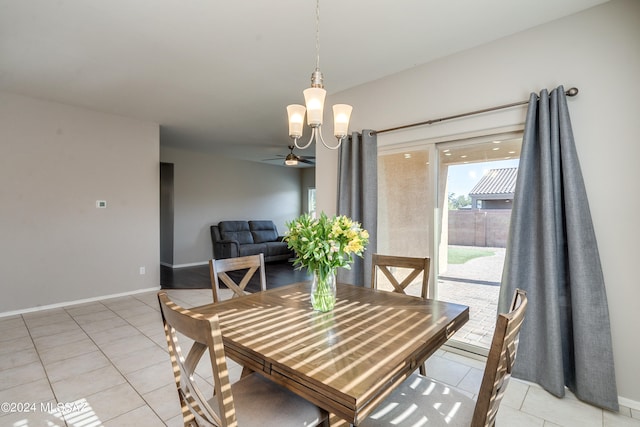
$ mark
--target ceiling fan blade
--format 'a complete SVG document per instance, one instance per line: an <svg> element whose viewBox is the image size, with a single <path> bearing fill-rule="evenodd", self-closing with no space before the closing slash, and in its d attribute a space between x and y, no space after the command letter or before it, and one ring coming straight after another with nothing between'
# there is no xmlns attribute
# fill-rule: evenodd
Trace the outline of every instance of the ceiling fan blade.
<svg viewBox="0 0 640 427"><path fill-rule="evenodd" d="M273 158L263 159L262 161L270 162L275 161L279 161L294 160L300 163L311 165L315 165L315 156L301 156L294 153L293 150L296 148L292 145L288 146L289 152L290 153L286 155L282 154L275 154ZM288 165L291 166L296 166L294 165Z"/></svg>

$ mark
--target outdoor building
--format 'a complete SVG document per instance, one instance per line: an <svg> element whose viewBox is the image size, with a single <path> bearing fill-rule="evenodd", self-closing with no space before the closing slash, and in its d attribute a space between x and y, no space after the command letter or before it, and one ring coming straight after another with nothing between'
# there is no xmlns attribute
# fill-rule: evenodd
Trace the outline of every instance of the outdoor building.
<svg viewBox="0 0 640 427"><path fill-rule="evenodd" d="M471 204L473 210L482 209L488 210L493 209L511 209L514 195L518 168L509 168L491 169L485 174L470 192Z"/></svg>

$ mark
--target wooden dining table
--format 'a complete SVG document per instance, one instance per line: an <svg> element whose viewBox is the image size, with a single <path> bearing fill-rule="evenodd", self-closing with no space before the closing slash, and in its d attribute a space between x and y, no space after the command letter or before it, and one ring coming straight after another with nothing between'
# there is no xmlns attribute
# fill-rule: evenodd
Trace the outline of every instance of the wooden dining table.
<svg viewBox="0 0 640 427"><path fill-rule="evenodd" d="M335 309L326 313L314 311L310 303L310 282L301 282L216 303L195 307L190 310L204 314L218 313L226 355L249 370L258 372L351 424L356 426L403 381L452 336L469 318L469 307L462 305L338 283Z"/></svg>

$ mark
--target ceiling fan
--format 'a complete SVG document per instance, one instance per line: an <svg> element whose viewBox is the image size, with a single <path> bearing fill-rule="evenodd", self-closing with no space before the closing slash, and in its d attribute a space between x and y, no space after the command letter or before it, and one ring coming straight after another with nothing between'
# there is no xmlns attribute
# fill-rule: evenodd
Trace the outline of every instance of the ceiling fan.
<svg viewBox="0 0 640 427"><path fill-rule="evenodd" d="M293 153L295 146L289 145L288 147L290 151L288 155L277 155L277 158L273 159L266 159L266 161L274 160L278 160L284 158L284 164L287 166L296 166L299 162L308 164L315 165L315 156L300 156Z"/></svg>

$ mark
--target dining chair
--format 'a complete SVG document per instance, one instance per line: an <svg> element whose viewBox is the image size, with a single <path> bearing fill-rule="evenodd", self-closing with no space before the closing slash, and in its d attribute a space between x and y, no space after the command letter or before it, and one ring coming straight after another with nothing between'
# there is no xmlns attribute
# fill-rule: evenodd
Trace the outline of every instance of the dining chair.
<svg viewBox="0 0 640 427"><path fill-rule="evenodd" d="M516 356L520 329L525 315L527 304L527 297L524 291L516 289L509 314L499 314L477 400L477 402L451 387L425 376L413 374L388 396L359 426L364 427L394 426L400 425L451 426L494 426L498 409L509 381Z"/></svg>
<svg viewBox="0 0 640 427"><path fill-rule="evenodd" d="M370 288L377 289L377 281L378 271L382 273L389 281L393 287L393 292L406 293L406 288L417 278L422 274L421 283L421 297L426 299L428 294L428 283L430 263L430 258L407 257L376 254L372 254L372 266L371 283ZM392 271L394 268L411 269L408 275L400 281L400 276Z"/></svg>
<svg viewBox="0 0 640 427"><path fill-rule="evenodd" d="M232 297L244 296L248 293L245 289L250 280L258 271L260 283L260 291L266 290L266 278L265 273L264 254L255 255L222 259L209 259L209 266L214 302L219 302L220 281L222 281L227 287L233 291ZM242 278L239 282L234 281L227 273L239 270L247 270Z"/></svg>
<svg viewBox="0 0 640 427"><path fill-rule="evenodd" d="M181 307L170 300L166 291L160 291L158 296L171 362L185 426L245 427L270 425L285 426L329 426L328 413L313 404L257 373L252 373L231 384L227 367L223 342L217 315L205 316ZM194 379L194 371L206 350L208 350L214 382L213 398L206 398ZM193 345L185 357L179 344L179 334L193 340Z"/></svg>
<svg viewBox="0 0 640 427"><path fill-rule="evenodd" d="M428 294L428 283L430 263L430 258L407 257L372 254L371 289L377 289L378 282L376 273L381 272L387 278L393 287L393 292L403 293L406 294L406 288L417 278L421 275L421 297L426 299ZM410 270L408 275L400 281L400 272L396 271L395 268L401 268L403 273L408 270ZM419 368L420 375L426 375L426 366L423 363Z"/></svg>

